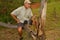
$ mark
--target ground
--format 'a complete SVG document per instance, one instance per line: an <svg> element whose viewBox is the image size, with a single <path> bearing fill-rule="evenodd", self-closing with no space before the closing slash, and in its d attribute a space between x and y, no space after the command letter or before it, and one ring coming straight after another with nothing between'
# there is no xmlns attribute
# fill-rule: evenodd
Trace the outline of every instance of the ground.
<svg viewBox="0 0 60 40"><path fill-rule="evenodd" d="M36 8L40 7L40 3L32 3L31 6L31 8Z"/></svg>
<svg viewBox="0 0 60 40"><path fill-rule="evenodd" d="M17 29L4 28L0 29L0 40L19 40L19 36L17 30ZM48 30L44 33L46 33L46 36L47 40L60 40L60 29L51 29L53 30ZM29 33L27 36L27 33L23 31L23 34L24 40L29 40L27 39L32 40L30 36L29 38Z"/></svg>

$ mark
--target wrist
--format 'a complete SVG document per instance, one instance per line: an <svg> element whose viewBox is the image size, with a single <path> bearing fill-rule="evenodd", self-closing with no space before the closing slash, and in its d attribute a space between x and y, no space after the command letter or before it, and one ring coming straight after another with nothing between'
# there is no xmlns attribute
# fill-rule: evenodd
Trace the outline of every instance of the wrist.
<svg viewBox="0 0 60 40"><path fill-rule="evenodd" d="M17 20L17 23L20 23L20 20Z"/></svg>

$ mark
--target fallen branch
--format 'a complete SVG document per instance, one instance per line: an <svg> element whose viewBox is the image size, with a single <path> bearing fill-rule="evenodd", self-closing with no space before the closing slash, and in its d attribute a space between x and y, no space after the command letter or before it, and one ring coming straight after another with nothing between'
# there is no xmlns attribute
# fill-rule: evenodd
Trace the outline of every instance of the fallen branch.
<svg viewBox="0 0 60 40"><path fill-rule="evenodd" d="M9 23L0 22L0 26L6 27L9 28L17 28L17 25L7 24Z"/></svg>
<svg viewBox="0 0 60 40"><path fill-rule="evenodd" d="M35 38L36 33L32 30L29 28L29 25L25 25L24 29L28 32L26 33L29 33L31 35L34 40L35 40L36 36ZM17 25L8 24L3 22L0 22L0 26L3 26L9 28L17 28Z"/></svg>

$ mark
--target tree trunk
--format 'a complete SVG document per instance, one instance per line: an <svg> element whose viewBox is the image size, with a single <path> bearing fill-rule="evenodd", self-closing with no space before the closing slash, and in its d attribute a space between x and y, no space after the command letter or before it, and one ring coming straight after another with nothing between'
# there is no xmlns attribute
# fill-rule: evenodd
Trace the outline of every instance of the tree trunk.
<svg viewBox="0 0 60 40"><path fill-rule="evenodd" d="M41 0L41 5L40 16L39 20L40 20L39 32L38 35L40 38L40 40L45 40L45 31L44 30L46 18L46 14L47 4L47 0Z"/></svg>

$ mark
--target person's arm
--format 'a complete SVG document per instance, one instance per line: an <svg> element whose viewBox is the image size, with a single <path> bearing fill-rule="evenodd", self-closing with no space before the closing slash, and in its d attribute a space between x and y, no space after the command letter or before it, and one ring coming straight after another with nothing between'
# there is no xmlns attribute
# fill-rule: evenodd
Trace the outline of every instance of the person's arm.
<svg viewBox="0 0 60 40"><path fill-rule="evenodd" d="M16 17L18 16L20 12L20 8L19 8L15 9L15 10L11 12L11 15L16 22L19 23L21 21Z"/></svg>
<svg viewBox="0 0 60 40"><path fill-rule="evenodd" d="M34 25L38 24L37 23L36 15L33 15L31 19L33 22L32 24Z"/></svg>
<svg viewBox="0 0 60 40"><path fill-rule="evenodd" d="M16 22L19 23L20 21L15 15L11 14L11 15Z"/></svg>
<svg viewBox="0 0 60 40"><path fill-rule="evenodd" d="M37 26L37 22L36 15L33 15L31 8L30 10L30 14L29 15L30 19L32 22L32 24Z"/></svg>

